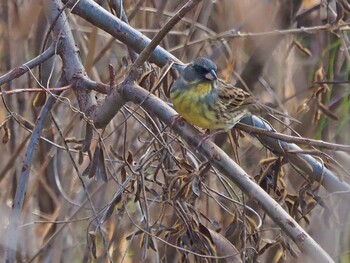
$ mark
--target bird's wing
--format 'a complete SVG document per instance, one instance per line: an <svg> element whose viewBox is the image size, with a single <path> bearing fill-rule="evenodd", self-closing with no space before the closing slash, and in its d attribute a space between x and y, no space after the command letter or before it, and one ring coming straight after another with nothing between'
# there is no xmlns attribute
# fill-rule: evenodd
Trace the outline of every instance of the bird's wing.
<svg viewBox="0 0 350 263"><path fill-rule="evenodd" d="M220 83L220 87L218 89L218 94L219 98L223 103L229 107L233 107L233 108L241 106L248 105L254 103L254 98L247 92L237 87L232 86L224 83Z"/></svg>

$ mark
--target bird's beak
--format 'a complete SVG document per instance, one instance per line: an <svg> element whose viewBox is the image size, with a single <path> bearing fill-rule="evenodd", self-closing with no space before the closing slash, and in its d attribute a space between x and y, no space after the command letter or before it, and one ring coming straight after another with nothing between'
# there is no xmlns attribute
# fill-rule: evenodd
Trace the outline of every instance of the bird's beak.
<svg viewBox="0 0 350 263"><path fill-rule="evenodd" d="M205 74L205 78L209 80L213 80L217 79L217 75L215 71L216 70L211 70L209 73Z"/></svg>

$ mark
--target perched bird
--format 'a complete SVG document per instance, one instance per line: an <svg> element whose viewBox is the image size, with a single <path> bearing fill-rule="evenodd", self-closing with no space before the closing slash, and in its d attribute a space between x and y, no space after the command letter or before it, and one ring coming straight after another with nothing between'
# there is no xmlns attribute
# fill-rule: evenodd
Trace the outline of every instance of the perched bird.
<svg viewBox="0 0 350 263"><path fill-rule="evenodd" d="M245 116L249 113L249 106L255 103L254 98L248 93L243 90L220 81L217 76L217 65L209 59L205 58L198 58L186 67L172 86L170 92L170 97L173 103L175 110L186 120L196 126L207 129L218 129L227 131L230 129Z"/></svg>

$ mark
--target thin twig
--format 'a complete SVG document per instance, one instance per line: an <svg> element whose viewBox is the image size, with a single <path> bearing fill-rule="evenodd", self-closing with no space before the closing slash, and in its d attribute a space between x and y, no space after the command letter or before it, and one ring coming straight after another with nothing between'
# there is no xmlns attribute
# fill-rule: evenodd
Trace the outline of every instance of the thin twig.
<svg viewBox="0 0 350 263"><path fill-rule="evenodd" d="M41 64L50 58L55 54L56 44L56 42L53 42L45 51L33 59L25 63L21 66L15 68L11 70L7 73L1 76L0 79L0 85L4 85L3 84L8 82L21 76L27 72L31 69Z"/></svg>
<svg viewBox="0 0 350 263"><path fill-rule="evenodd" d="M16 261L16 250L18 241L19 233L19 227L21 223L21 213L24 201L30 169L32 165L32 162L35 150L40 139L40 136L43 129L49 113L53 106L56 101L54 97L49 96L45 104L42 108L38 117L31 137L29 142L23 163L22 173L20 177L15 196L11 218L10 232L8 241L8 245L7 262L11 263Z"/></svg>
<svg viewBox="0 0 350 263"><path fill-rule="evenodd" d="M41 88L28 88L26 89L17 89L6 91L4 91L0 92L0 96L7 95L11 95L19 93L30 92L45 92L47 91ZM62 91L67 90L72 88L72 84L67 85L62 87L55 87L46 89L52 92L53 91Z"/></svg>
<svg viewBox="0 0 350 263"><path fill-rule="evenodd" d="M350 146L348 145L337 144L308 138L300 137L293 136L279 133L275 131L262 129L242 123L238 123L235 127L246 132L250 134L263 135L265 135L271 138L279 139L289 143L295 143L299 144L319 147L336 151L343 151L350 152Z"/></svg>
<svg viewBox="0 0 350 263"><path fill-rule="evenodd" d="M79 1L75 4L70 2L69 5L72 9L71 11L76 14L103 30L109 33L116 38L139 53L150 43L150 39L133 28L118 18L109 13L95 2L90 0L83 1ZM157 46L153 51L150 60L161 66L165 65L171 61L181 64L181 62L174 56L168 53L166 50L159 46ZM64 0L62 2L66 3L70 0Z"/></svg>
<svg viewBox="0 0 350 263"><path fill-rule="evenodd" d="M333 262L329 256L297 223L284 209L253 181L249 175L218 147L213 143L209 141L205 141L199 136L197 131L190 125L184 122L174 124L170 122L177 113L161 100L143 89L135 85L125 85L122 92L124 100L133 102L138 105L142 102L142 107L146 110L154 113L165 123L172 126L175 132L179 134L188 143L194 147L199 147L198 151L209 160L219 170L234 182L249 196L257 201L264 210L293 240L299 247L302 251L311 256L314 260L318 260L324 262ZM346 185L350 191L350 187L345 184L342 189L344 190ZM325 167L323 175L326 169Z"/></svg>
<svg viewBox="0 0 350 263"><path fill-rule="evenodd" d="M168 21L158 33L151 41L141 53L134 63L133 67L137 68L141 67L146 60L150 57L153 51L159 44L172 28L192 9L200 2L203 0L190 0Z"/></svg>

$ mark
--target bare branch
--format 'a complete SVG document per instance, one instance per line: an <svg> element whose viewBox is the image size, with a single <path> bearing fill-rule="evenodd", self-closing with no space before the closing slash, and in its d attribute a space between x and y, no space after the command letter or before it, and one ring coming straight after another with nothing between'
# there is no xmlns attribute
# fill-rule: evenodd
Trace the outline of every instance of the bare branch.
<svg viewBox="0 0 350 263"><path fill-rule="evenodd" d="M55 54L57 42L53 42L47 50L46 50L35 58L23 64L23 65L13 69L7 73L0 77L0 85L1 85L21 76L30 70L41 64L50 58Z"/></svg>
<svg viewBox="0 0 350 263"><path fill-rule="evenodd" d="M274 130L268 129L269 130L259 128L255 126L252 126L241 123L238 123L235 127L246 132L251 134L255 134L256 136L261 135L266 135L267 137L281 140L285 142L292 143L302 144L303 145L314 146L327 149L338 151L344 151L349 152L350 150L350 146L346 145L331 143L319 140L309 139L311 138L298 137L279 133Z"/></svg>
<svg viewBox="0 0 350 263"><path fill-rule="evenodd" d="M176 112L161 100L143 89L135 85L125 85L120 87L120 95L127 101L131 101L136 104L140 104L147 111L155 115L168 125L173 127L174 131L180 135L187 143L196 148L198 147L198 151L205 157L221 172L235 183L250 197L257 201L264 210L293 240L298 246L304 252L315 260L319 260L323 262L334 262L325 251L307 234L287 212L273 199L238 165L218 147L213 142L207 141L203 142L202 138L198 134L194 127L183 121L173 124L172 119L177 116Z"/></svg>

